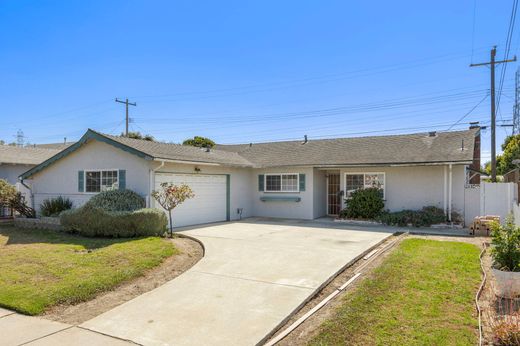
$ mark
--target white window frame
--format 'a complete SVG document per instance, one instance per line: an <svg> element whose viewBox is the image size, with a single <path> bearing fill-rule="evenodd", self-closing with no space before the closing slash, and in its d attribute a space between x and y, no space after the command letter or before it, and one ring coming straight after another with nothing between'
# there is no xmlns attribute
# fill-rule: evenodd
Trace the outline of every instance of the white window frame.
<svg viewBox="0 0 520 346"><path fill-rule="evenodd" d="M120 184L119 175L119 169L87 169L89 170L84 170L84 183L83 181L84 188L83 190L85 194L97 194L104 191L101 188L102 185L100 185L100 191L98 192L87 192L87 173L90 172L100 172L101 174L101 180L102 178L103 172L107 172L109 171L111 172L116 171L117 183L118 189L119 187L119 182Z"/></svg>
<svg viewBox="0 0 520 346"><path fill-rule="evenodd" d="M365 175L383 175L383 200L386 200L386 173L384 172L346 172L344 178L344 191L345 189L344 195L345 193L344 198L349 199L347 195L347 175L363 175L363 182L364 183L365 179ZM363 190L366 186L363 184Z"/></svg>
<svg viewBox="0 0 520 346"><path fill-rule="evenodd" d="M300 193L300 174L298 173L265 173L264 176L264 192L269 193ZM283 178L282 178L285 174L285 176L290 175L296 175L297 179L296 188L296 190L282 190L272 191L267 190L267 176L280 176L280 186L282 189L282 182Z"/></svg>

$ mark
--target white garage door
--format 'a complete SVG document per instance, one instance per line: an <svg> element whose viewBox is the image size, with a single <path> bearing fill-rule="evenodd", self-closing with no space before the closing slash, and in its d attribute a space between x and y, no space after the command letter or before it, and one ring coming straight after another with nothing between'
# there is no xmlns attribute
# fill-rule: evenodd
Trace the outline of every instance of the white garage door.
<svg viewBox="0 0 520 346"><path fill-rule="evenodd" d="M195 197L186 201L177 207L172 212L173 226L176 227L222 221L227 221L228 206L227 195L227 175L182 174L160 173L156 173L155 178L155 190L159 188L161 183L166 182L177 184L185 183L193 190ZM156 203L157 209L161 207Z"/></svg>

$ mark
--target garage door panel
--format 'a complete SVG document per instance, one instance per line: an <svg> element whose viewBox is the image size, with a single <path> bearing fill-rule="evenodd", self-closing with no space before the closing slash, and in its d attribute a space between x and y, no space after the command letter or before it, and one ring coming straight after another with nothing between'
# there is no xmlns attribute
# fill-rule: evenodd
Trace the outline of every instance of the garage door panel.
<svg viewBox="0 0 520 346"><path fill-rule="evenodd" d="M224 221L227 219L227 180L225 175L184 174L175 174L157 173L155 179L155 189L159 188L161 183L166 182L177 184L187 184L193 190L195 197L186 201L173 210L172 217L174 227L213 222ZM158 208L162 209L158 204Z"/></svg>

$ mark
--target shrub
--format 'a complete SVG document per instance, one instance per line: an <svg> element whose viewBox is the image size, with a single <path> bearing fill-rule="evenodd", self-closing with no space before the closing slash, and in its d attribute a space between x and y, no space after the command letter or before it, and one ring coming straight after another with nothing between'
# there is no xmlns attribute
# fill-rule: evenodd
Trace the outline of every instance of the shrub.
<svg viewBox="0 0 520 346"><path fill-rule="evenodd" d="M15 186L10 184L4 179L0 179L0 205L6 206L26 217L31 218L35 218L35 210L28 206L23 195L17 191Z"/></svg>
<svg viewBox="0 0 520 346"><path fill-rule="evenodd" d="M91 207L100 208L106 211L132 211L144 208L146 203L143 197L142 197L135 192L131 190L109 190L100 193L92 197L86 204Z"/></svg>
<svg viewBox="0 0 520 346"><path fill-rule="evenodd" d="M427 227L432 225L441 223L446 221L446 217L443 210L434 206L423 207L421 210L405 210L397 212L385 212L380 215L378 219L384 224L403 227L411 224L413 227Z"/></svg>
<svg viewBox="0 0 520 346"><path fill-rule="evenodd" d="M60 196L52 199L47 199L43 201L40 207L40 211L42 216L48 217L53 216L57 216L63 211L71 209L73 205L72 201L70 199Z"/></svg>
<svg viewBox="0 0 520 346"><path fill-rule="evenodd" d="M494 261L494 265L497 269L516 272L520 271L520 227L515 226L512 218L508 217L504 226L502 226L497 222L492 223L491 227L492 231L491 235L492 237L492 248L491 253Z"/></svg>
<svg viewBox="0 0 520 346"><path fill-rule="evenodd" d="M167 219L165 213L156 209L141 209L133 211L106 211L100 208L86 205L77 209L65 211L60 215L60 220L62 225L66 230L79 233L79 234L90 237L100 236L109 237L122 237L155 236L163 235L166 231L167 227Z"/></svg>
<svg viewBox="0 0 520 346"><path fill-rule="evenodd" d="M384 202L382 196L382 190L377 188L368 188L366 189L361 189L353 192L350 199L346 201L347 205L345 209L340 212L340 217L368 219L374 219L382 213L384 206Z"/></svg>

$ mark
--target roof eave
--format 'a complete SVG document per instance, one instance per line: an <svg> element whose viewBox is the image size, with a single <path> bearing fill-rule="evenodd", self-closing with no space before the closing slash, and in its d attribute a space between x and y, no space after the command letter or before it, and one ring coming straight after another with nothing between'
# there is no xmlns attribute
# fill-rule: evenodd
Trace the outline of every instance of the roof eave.
<svg viewBox="0 0 520 346"><path fill-rule="evenodd" d="M140 157L147 160L152 160L155 158L148 154L123 144L119 142L109 138L95 131L88 129L86 133L82 136L80 140L68 147L58 153L50 158L46 160L20 175L19 179L23 180L28 178L41 171L58 160L67 156L78 149L83 145L89 140L92 139L100 141L108 144Z"/></svg>

